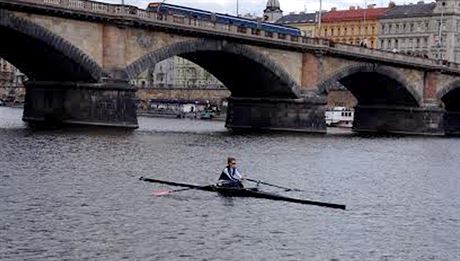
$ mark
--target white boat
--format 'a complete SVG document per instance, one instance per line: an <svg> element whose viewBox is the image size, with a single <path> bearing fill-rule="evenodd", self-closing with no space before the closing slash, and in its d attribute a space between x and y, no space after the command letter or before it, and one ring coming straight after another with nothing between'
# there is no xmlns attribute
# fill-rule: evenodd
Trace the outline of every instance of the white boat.
<svg viewBox="0 0 460 261"><path fill-rule="evenodd" d="M353 127L354 115L354 110L346 107L333 107L333 108L326 110L325 116L326 124L329 127L340 127L349 128Z"/></svg>

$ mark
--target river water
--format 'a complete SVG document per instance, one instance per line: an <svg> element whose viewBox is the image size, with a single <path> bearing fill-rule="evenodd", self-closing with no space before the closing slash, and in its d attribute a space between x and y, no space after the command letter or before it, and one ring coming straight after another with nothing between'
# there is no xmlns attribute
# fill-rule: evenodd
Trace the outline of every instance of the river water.
<svg viewBox="0 0 460 261"><path fill-rule="evenodd" d="M313 260L460 260L460 138L336 135L274 134L253 134L239 135L228 133L221 122L167 119L140 118L140 129L133 132L87 129L39 131L29 129L20 121L22 110L2 107L0 113L0 260ZM201 184L214 183L228 155L237 157L241 172L253 178L287 186L304 189L308 192L279 192L289 196L346 204L347 211L250 198L225 198L213 193L198 191L185 191L163 197L154 197L151 192L168 187L138 181L141 176Z"/></svg>

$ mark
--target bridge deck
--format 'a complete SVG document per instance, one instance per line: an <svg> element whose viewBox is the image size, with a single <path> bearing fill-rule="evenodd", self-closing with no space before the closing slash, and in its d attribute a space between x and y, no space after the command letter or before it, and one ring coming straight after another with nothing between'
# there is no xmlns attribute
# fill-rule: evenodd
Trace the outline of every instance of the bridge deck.
<svg viewBox="0 0 460 261"><path fill-rule="evenodd" d="M292 37L263 31L255 32L248 30L238 30L238 26L230 25L225 25L213 22L199 23L191 23L190 18L176 15L165 15L159 16L155 13L134 6L111 4L85 0L0 0L0 9L5 9L72 18L82 20L89 20L97 22L108 22L131 26L153 28L159 30L172 31L179 34L192 35L198 35L215 39L228 39L233 41L273 47L280 49L296 50L306 52L313 52L328 53L337 56L359 59L364 61L434 70L440 70L446 73L460 75L460 64L448 62L444 63L438 60L422 58L380 50L333 42L327 39L304 37Z"/></svg>

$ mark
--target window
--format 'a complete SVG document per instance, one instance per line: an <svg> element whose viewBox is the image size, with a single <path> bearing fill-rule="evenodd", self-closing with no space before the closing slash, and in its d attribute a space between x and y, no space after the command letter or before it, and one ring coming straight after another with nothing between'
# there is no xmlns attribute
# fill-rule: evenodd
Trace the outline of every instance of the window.
<svg viewBox="0 0 460 261"><path fill-rule="evenodd" d="M400 39L399 43L400 49L404 49L405 47L405 39Z"/></svg>

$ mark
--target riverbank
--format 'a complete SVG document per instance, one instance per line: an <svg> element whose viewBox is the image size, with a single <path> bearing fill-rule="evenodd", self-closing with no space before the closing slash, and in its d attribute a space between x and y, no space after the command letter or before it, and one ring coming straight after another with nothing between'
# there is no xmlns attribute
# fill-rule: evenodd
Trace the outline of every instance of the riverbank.
<svg viewBox="0 0 460 261"><path fill-rule="evenodd" d="M23 109L24 107L24 103L19 103L9 102L5 102L0 100L0 107L18 108Z"/></svg>
<svg viewBox="0 0 460 261"><path fill-rule="evenodd" d="M226 114L222 113L223 114L217 114L210 117L205 118L201 117L199 113L180 113L169 111L138 111L137 114L138 116L156 118L170 118L187 119L206 120L221 121L225 121L226 117Z"/></svg>
<svg viewBox="0 0 460 261"><path fill-rule="evenodd" d="M138 116L156 118L172 118L189 119L206 120L221 121L225 121L226 117L226 114L218 114L214 115L210 118L202 118L199 113L179 113L171 111L150 111L138 110L137 113ZM22 109L24 108L23 104L11 103L0 103L0 107L5 107L9 108Z"/></svg>

